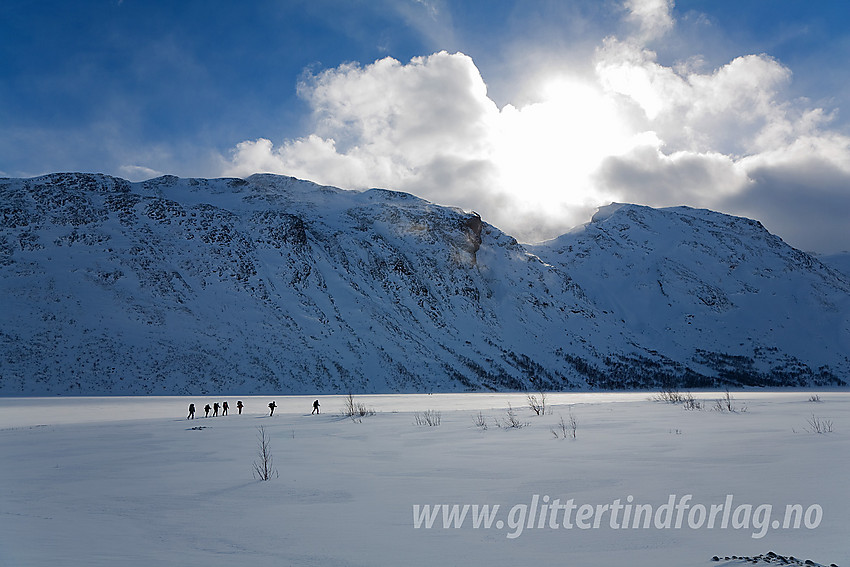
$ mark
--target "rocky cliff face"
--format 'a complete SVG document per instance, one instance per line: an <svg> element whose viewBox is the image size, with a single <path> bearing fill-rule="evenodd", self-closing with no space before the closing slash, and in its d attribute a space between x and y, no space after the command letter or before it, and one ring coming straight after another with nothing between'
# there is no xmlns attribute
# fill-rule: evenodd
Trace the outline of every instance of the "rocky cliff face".
<svg viewBox="0 0 850 567"><path fill-rule="evenodd" d="M472 214L431 204L410 195L382 190L351 192L278 176L210 180L164 177L137 184L101 175L60 174L31 179L0 179L0 291L4 307L0 318L0 394L136 394L366 392L549 388L613 388L755 384L836 384L848 378L848 280L768 233L756 222L688 208L658 210L629 206L603 211L585 229L537 247L525 247Z"/></svg>

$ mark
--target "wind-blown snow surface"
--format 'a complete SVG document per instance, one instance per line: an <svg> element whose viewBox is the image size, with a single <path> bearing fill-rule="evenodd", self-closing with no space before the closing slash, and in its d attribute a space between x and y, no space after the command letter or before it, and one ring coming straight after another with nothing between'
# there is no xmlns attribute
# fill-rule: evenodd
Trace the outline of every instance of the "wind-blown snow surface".
<svg viewBox="0 0 850 567"><path fill-rule="evenodd" d="M706 567L746 564L740 561L711 561L712 556L754 556L771 551L824 565L850 563L846 541L850 515L850 493L846 487L850 393L820 392L820 402L810 402L811 391L774 393L732 392L735 412L685 411L682 406L649 401L646 394L549 394L547 415L535 417L522 394L466 394L363 396L354 400L378 411L358 422L338 416L344 401L338 397L321 397L323 415L310 416L311 397L278 397L275 417L268 417L268 397L244 398L246 412L236 416L232 397L230 416L186 421L186 406L193 401L199 409L213 398L1 398L0 409L0 566L51 566L304 565L325 566L542 565ZM613 530L609 512L602 515L598 528L579 529L575 510L567 529L560 514L553 529L541 506L545 498L582 505L645 504L657 511L670 500L690 496L681 528L665 527L623 525L622 509ZM414 506L427 504L498 505L502 527L472 528L472 511L460 528L443 528L441 513L431 528L415 527ZM251 466L256 459L258 425L266 428L279 476L265 483L252 479ZM729 494L734 513L726 526L690 528L687 513L698 506L724 505ZM799 504L803 510L823 510L816 527L781 528L786 506ZM530 506L537 494L537 518L519 531L509 515L516 505ZM442 422L437 427L415 426L415 412L439 410ZM577 421L576 436L556 439L552 432L572 415ZM819 434L807 430L812 416L834 422L834 432ZM509 403L525 428L508 429L494 425L505 420ZM778 528L756 529L753 522L779 520ZM710 407L719 393L694 393ZM486 430L474 424L479 411L488 425ZM755 510L771 504L770 517Z"/></svg>
<svg viewBox="0 0 850 567"><path fill-rule="evenodd" d="M614 206L601 211L585 229L540 246L525 247L471 213L431 204L410 195L382 190L351 192L279 176L211 180L164 177L137 184L102 175L56 174L35 179L0 179L0 393L4 395L386 392L659 387L674 384L694 386L844 384L850 377L850 285L846 276L787 246L753 221L705 211Z"/></svg>

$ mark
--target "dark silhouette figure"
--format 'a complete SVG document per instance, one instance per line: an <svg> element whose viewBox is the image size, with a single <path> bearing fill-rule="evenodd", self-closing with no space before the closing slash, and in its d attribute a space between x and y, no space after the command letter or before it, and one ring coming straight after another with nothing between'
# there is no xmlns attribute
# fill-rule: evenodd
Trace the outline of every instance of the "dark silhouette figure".
<svg viewBox="0 0 850 567"><path fill-rule="evenodd" d="M315 400L313 403L313 410L310 415L314 414L318 414L320 413L319 410L320 405L318 400Z"/></svg>
<svg viewBox="0 0 850 567"><path fill-rule="evenodd" d="M241 400L236 402L238 403L237 404L238 414L241 415L243 407L243 404Z"/></svg>
<svg viewBox="0 0 850 567"><path fill-rule="evenodd" d="M224 401L222 405L222 416L227 415L228 409L228 402L226 401Z"/></svg>
<svg viewBox="0 0 850 567"><path fill-rule="evenodd" d="M209 417L209 413L211 409L211 406L208 404L206 404L204 408L205 412L205 417Z"/></svg>
<svg viewBox="0 0 850 567"><path fill-rule="evenodd" d="M194 419L195 407L195 406L192 402L189 406L189 414L187 417L187 419Z"/></svg>
<svg viewBox="0 0 850 567"><path fill-rule="evenodd" d="M218 414L220 406L218 402L215 402L213 405L213 417L219 416L218 415Z"/></svg>
<svg viewBox="0 0 850 567"><path fill-rule="evenodd" d="M274 409L277 407L275 402L274 401L270 403L269 403L268 407L270 408L270 416L272 416L274 412Z"/></svg>

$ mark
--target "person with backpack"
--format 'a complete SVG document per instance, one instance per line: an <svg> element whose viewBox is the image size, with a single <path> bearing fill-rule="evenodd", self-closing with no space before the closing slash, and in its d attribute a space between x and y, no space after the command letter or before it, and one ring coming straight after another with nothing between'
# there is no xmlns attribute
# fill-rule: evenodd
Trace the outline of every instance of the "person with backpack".
<svg viewBox="0 0 850 567"><path fill-rule="evenodd" d="M209 413L211 409L211 406L207 403L204 408L205 412L205 418L208 417L209 417Z"/></svg>
<svg viewBox="0 0 850 567"><path fill-rule="evenodd" d="M268 406L270 409L270 417L273 416L274 409L276 408L276 404L273 400Z"/></svg>
<svg viewBox="0 0 850 567"><path fill-rule="evenodd" d="M226 401L224 401L222 405L222 414L223 416L227 415L228 409L228 402Z"/></svg>
<svg viewBox="0 0 850 567"><path fill-rule="evenodd" d="M218 416L219 408L220 407L218 402L215 402L213 405L213 417L217 417Z"/></svg>
<svg viewBox="0 0 850 567"><path fill-rule="evenodd" d="M315 400L313 403L313 410L310 415L314 414L318 414L320 413L319 410L320 405L318 400Z"/></svg>
<svg viewBox="0 0 850 567"><path fill-rule="evenodd" d="M194 403L190 403L189 408L189 414L186 419L194 419L195 407Z"/></svg>
<svg viewBox="0 0 850 567"><path fill-rule="evenodd" d="M240 399L237 403L238 414L241 415L243 407L243 404L241 400Z"/></svg>

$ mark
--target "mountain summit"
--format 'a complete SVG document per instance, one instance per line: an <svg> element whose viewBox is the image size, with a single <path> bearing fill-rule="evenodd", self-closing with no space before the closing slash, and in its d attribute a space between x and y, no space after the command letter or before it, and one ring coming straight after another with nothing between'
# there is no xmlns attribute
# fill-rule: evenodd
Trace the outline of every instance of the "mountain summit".
<svg viewBox="0 0 850 567"><path fill-rule="evenodd" d="M850 376L850 284L847 277L783 243L755 221L687 207L662 209L617 204L602 208L587 225L546 243L526 247L470 212L435 205L405 193L382 190L347 191L281 176L257 175L244 179L180 179L168 176L136 184L104 175L56 174L37 178L0 180L0 394L139 394L377 392L678 387L844 385Z"/></svg>

